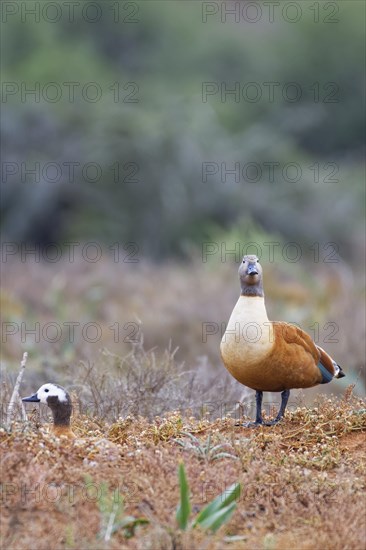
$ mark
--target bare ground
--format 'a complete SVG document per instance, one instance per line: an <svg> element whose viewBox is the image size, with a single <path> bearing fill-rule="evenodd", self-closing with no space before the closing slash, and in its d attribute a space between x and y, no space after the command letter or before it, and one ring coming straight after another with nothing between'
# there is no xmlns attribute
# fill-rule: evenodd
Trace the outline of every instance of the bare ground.
<svg viewBox="0 0 366 550"><path fill-rule="evenodd" d="M15 425L11 435L1 430L2 480L2 547L11 550L36 548L40 550L63 549L208 549L319 550L364 550L366 541L365 456L366 411L364 402L351 396L349 391L341 400L322 398L315 409L300 408L287 414L284 422L276 426L250 429L239 426L230 417L211 421L183 418L177 412L152 421L139 417L128 417L112 424L76 415L72 420L77 439L72 441L51 435L46 427L33 422ZM239 480L243 489L231 520L214 534L197 529L180 532L174 516L179 497L177 468L180 461L184 461L192 497L192 517L208 502ZM147 519L149 523L137 526L133 536L121 527L106 541L103 527L109 522L117 496L124 498L124 514ZM201 457L186 432L198 438L203 449L211 435L211 450ZM214 459L213 444L222 444L229 457ZM184 442L184 446L177 444L177 438Z"/></svg>

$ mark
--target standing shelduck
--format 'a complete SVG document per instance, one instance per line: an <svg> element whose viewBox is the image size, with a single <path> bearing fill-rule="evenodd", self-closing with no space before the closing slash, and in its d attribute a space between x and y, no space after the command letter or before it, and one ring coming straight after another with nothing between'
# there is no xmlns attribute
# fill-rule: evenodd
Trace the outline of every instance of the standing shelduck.
<svg viewBox="0 0 366 550"><path fill-rule="evenodd" d="M233 310L220 346L222 359L227 370L242 384L256 391L256 421L246 426L253 426L262 424L273 425L283 417L290 394L290 389L311 387L329 382L334 378L340 378L345 376L341 368L321 347L316 345L308 334L296 326L283 322L272 322L268 320L264 299L262 276L262 268L257 257L252 255L246 255L239 268L239 275L241 287L241 294ZM281 405L275 420L264 423L261 412L263 391L274 392L281 392Z"/></svg>
<svg viewBox="0 0 366 550"><path fill-rule="evenodd" d="M22 399L23 402L39 402L48 405L52 412L53 418L53 432L58 436L64 435L70 438L76 438L70 427L70 422L72 411L72 404L70 396L64 388L54 383L48 383L41 386L36 393L28 397Z"/></svg>

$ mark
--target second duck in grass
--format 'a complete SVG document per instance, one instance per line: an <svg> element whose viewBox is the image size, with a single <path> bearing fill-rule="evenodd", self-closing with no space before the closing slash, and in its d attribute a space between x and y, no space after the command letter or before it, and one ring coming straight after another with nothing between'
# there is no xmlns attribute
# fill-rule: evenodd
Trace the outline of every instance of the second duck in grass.
<svg viewBox="0 0 366 550"><path fill-rule="evenodd" d="M48 383L41 386L36 393L28 397L22 399L23 402L39 402L48 405L52 412L53 418L53 432L58 436L63 435L70 438L76 438L70 427L70 423L72 411L72 404L70 396L64 388L54 383Z"/></svg>
<svg viewBox="0 0 366 550"><path fill-rule="evenodd" d="M296 326L283 322L270 322L265 308L262 275L262 268L256 256L246 255L239 268L239 275L241 287L241 294L233 310L220 346L223 362L228 371L241 383L256 391L256 421L247 425L250 426L264 424L261 411L262 405L263 391L281 392L281 406L275 419L265 424L270 425L277 423L284 415L291 389L300 388L308 388L329 382L334 378L340 378L345 376L341 368L321 347L316 345L308 334Z"/></svg>

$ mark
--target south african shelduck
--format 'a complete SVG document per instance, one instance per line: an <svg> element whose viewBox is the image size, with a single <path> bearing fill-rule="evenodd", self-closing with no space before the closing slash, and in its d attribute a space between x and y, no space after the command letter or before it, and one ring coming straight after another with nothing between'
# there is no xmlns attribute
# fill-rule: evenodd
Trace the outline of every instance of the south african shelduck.
<svg viewBox="0 0 366 550"><path fill-rule="evenodd" d="M223 362L228 371L242 384L256 391L256 421L246 426L272 425L281 420L284 414L290 394L290 389L311 387L329 382L334 378L340 378L345 376L341 368L321 347L316 345L308 334L296 326L283 322L272 322L268 320L264 299L262 276L262 268L257 257L253 255L245 255L239 268L239 275L241 287L241 294L233 310L221 342L220 349ZM264 423L261 412L263 395L263 391L274 392L281 392L281 405L275 420Z"/></svg>
<svg viewBox="0 0 366 550"><path fill-rule="evenodd" d="M36 393L28 397L22 399L23 402L39 402L48 405L52 412L53 418L53 431L56 436L65 436L71 438L76 438L70 427L70 422L72 411L72 404L70 396L64 388L54 383L48 383L41 386Z"/></svg>

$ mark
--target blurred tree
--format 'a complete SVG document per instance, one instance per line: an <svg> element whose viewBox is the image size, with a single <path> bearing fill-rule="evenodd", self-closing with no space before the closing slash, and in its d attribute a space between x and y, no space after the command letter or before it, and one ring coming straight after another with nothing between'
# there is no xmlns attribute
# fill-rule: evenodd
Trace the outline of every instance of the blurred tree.
<svg viewBox="0 0 366 550"><path fill-rule="evenodd" d="M2 54L3 82L43 88L53 81L63 93L59 101L20 99L20 93L3 96L2 155L3 163L17 163L17 174L2 173L2 231L5 239L44 243L64 239L98 239L105 242L134 241L152 258L187 253L192 243L200 243L213 225L225 229L251 218L265 230L299 240L337 241L349 255L357 256L363 230L363 152L364 4L352 1L339 5L339 24L315 24L311 10L303 10L303 17L294 25L283 20L221 24L220 19L202 24L200 3L174 2L139 2L138 24L115 24L111 16L93 24L79 18L70 23L65 16L57 23L9 20L4 26ZM228 87L254 82L264 94L258 101L222 99L219 93L202 102L202 82ZM264 174L259 181L241 176L239 183L222 177L221 165L256 163L262 168L270 161L281 165L272 182ZM95 81L103 92L99 102L88 101L80 94L84 84ZM301 166L301 180L294 182L286 181L281 170L289 162ZM302 90L297 102L290 102L283 88L292 81ZM89 162L99 165L101 173L96 181L84 176L83 169ZM57 163L62 173L56 182L41 170L48 163ZM202 167L205 162L213 162L218 172L202 182ZM78 82L73 102L68 99L68 82ZM268 81L275 84L273 101L266 99ZM40 164L39 182L28 171ZM78 163L74 178L70 179L69 163ZM120 102L114 99L119 82ZM334 181L326 182L334 167ZM138 102L127 102L131 94Z"/></svg>

